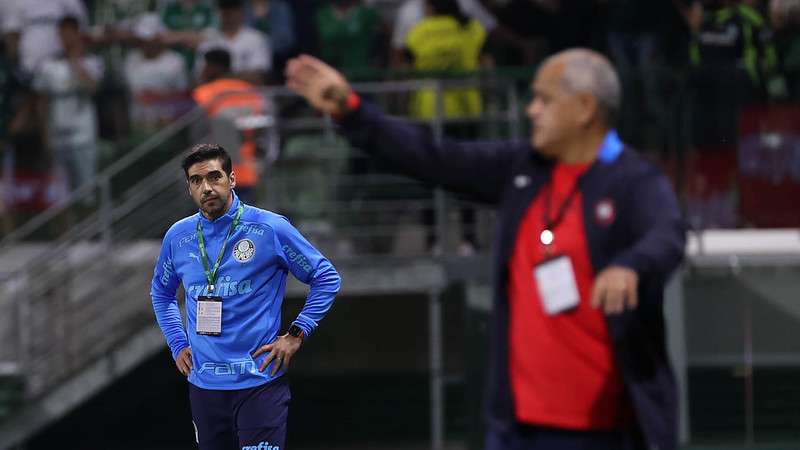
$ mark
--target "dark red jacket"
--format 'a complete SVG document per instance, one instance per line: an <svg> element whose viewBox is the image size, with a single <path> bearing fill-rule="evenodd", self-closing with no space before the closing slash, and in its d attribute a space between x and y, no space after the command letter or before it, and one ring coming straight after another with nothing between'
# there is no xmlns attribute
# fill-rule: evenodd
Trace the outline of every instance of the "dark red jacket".
<svg viewBox="0 0 800 450"><path fill-rule="evenodd" d="M678 419L677 388L668 358L662 305L665 283L684 257L685 227L675 195L668 179L631 149L625 148L612 162L595 161L580 180L587 237L592 265L596 274L609 265L621 265L635 270L639 276L639 308L616 316L606 316L614 353L633 405L638 428L648 449L677 449ZM380 158L391 167L418 179L495 205L499 208L495 252L493 313L486 406L489 426L500 432L515 423L508 371L508 266L521 220L537 193L547 183L554 163L537 154L526 141L486 142L458 142L446 140L438 145L429 129L386 116L371 105L364 103L340 123L340 130L353 145ZM598 204L610 202L614 205L614 221L594 220Z"/></svg>

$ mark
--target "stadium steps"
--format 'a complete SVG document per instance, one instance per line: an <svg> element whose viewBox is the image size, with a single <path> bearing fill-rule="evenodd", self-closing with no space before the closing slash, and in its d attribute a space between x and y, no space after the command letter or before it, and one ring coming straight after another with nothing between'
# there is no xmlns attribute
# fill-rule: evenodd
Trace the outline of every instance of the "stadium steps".
<svg viewBox="0 0 800 450"><path fill-rule="evenodd" d="M40 264L35 272L19 279L15 290L5 297L26 305L26 312L10 314L27 325L10 336L13 344L0 343L0 354L9 355L22 354L19 364L19 373L11 377L0 377L0 420L0 449L12 448L53 421L63 416L164 347L164 340L153 319L149 298L149 285L154 257L159 247L159 241L144 241L111 247L95 242L86 242L74 245L53 261ZM24 343L20 345L15 338L17 333L25 334Z"/></svg>

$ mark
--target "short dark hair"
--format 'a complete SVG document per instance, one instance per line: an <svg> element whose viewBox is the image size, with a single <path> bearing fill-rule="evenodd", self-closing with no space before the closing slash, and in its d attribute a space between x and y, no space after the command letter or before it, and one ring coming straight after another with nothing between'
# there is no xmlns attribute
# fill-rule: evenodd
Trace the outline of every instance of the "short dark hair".
<svg viewBox="0 0 800 450"><path fill-rule="evenodd" d="M77 17L71 15L67 15L63 17L58 21L58 27L61 28L67 27L76 29L80 29L80 23Z"/></svg>
<svg viewBox="0 0 800 450"><path fill-rule="evenodd" d="M231 57L230 52L224 49L220 48L214 48L205 53L204 58L206 65L210 65L218 68L226 72L231 72Z"/></svg>
<svg viewBox="0 0 800 450"><path fill-rule="evenodd" d="M244 4L244 0L217 0L217 5L219 9L224 9L243 8Z"/></svg>
<svg viewBox="0 0 800 450"><path fill-rule="evenodd" d="M188 179L188 169L193 165L200 162L216 159L221 161L224 172L229 176L232 171L232 162L230 157L226 150L221 145L206 143L194 145L189 152L184 158L181 165Z"/></svg>

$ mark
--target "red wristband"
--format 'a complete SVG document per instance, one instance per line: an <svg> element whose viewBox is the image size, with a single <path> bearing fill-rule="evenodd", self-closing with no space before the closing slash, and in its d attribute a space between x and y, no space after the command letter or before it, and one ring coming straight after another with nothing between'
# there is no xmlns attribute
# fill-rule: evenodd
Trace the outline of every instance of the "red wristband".
<svg viewBox="0 0 800 450"><path fill-rule="evenodd" d="M351 112L357 110L360 105L361 100L359 95L355 91L351 91L346 100L346 104L347 112Z"/></svg>
<svg viewBox="0 0 800 450"><path fill-rule="evenodd" d="M345 100L344 105L344 111L338 114L332 115L332 118L337 121L341 120L350 113L358 109L360 105L361 100L359 95L353 91L351 91Z"/></svg>

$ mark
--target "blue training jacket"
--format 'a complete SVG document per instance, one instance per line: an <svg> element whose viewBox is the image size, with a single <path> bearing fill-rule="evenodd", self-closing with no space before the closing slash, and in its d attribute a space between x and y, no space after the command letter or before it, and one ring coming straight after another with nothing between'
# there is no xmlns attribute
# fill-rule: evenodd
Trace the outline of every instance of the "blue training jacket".
<svg viewBox="0 0 800 450"><path fill-rule="evenodd" d="M340 287L340 278L333 265L296 230L285 217L246 204L239 223L229 240L217 275L215 293L222 297L222 332L219 337L196 334L197 296L208 295L206 276L200 256L196 232L197 222L201 220L209 267L213 266L240 203L234 192L232 206L226 214L211 222L199 212L174 224L165 234L151 285L151 295L155 315L174 358L187 346L191 346L193 368L188 378L189 382L201 388L224 390L241 389L261 385L283 375L283 368L273 377L269 375L272 364L262 373L258 369L266 354L254 359L250 356L259 347L275 340L281 328L281 311L288 272L310 287L305 306L293 323L300 327L308 338L328 311ZM183 285L186 295L186 313L187 325L184 329L176 297L179 284Z"/></svg>

